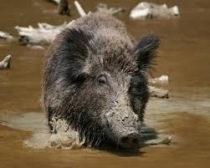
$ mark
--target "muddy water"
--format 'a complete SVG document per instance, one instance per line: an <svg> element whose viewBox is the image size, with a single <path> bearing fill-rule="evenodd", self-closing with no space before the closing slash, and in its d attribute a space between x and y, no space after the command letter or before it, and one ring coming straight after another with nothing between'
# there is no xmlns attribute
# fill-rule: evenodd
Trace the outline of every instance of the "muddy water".
<svg viewBox="0 0 210 168"><path fill-rule="evenodd" d="M169 75L170 81L168 88L170 89L171 97L169 100L152 100L147 111L147 120L159 118L158 122L163 124L156 128L166 130L168 134L175 135L176 139L173 145L165 147L149 147L143 148L137 156L124 157L120 155L89 149L71 150L73 151L48 149L36 150L31 148L23 147L23 140L31 137L32 133L29 129L24 129L28 131L20 131L20 127L14 128L6 127L4 121L0 127L0 162L2 168L23 167L100 167L138 167L142 166L147 167L209 167L210 163L210 123L209 119L210 107L210 59L209 55L210 51L209 45L210 41L210 2L207 0L190 0L180 1L170 0L169 5L177 4L180 8L181 15L180 19L174 20L166 20L134 21L128 19L128 12L118 17L126 23L129 31L137 38L141 37L145 33L154 33L159 35L162 39L162 43L159 54L157 71L153 74L156 76L164 74ZM16 42L8 43L0 41L0 59L8 54L12 54L12 60L11 69L7 71L0 71L0 114L5 116L21 117L21 114L26 114L34 112L40 116L42 116L40 105L41 81L42 68L43 60L46 50L37 50L20 46ZM0 30L9 32L13 35L17 35L14 26L26 26L31 25L36 26L37 22L47 22L53 24L59 24L77 17L78 15L73 7L73 18L58 16L55 6L42 0L1 0L0 11ZM114 0L116 1L103 1L114 6L123 6L129 9L133 7L138 1L134 0L126 1ZM80 0L86 10L94 10L94 7L99 1L88 0L90 1ZM41 128L40 127L35 125L35 129ZM166 2L158 0L157 2ZM33 126L34 122L30 122Z"/></svg>

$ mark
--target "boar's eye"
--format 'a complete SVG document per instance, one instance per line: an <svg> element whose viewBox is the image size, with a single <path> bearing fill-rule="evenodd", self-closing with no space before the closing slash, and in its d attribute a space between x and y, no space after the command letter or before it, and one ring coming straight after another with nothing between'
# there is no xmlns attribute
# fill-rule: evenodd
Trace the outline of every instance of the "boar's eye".
<svg viewBox="0 0 210 168"><path fill-rule="evenodd" d="M103 85L107 83L107 79L105 75L103 74L102 74L98 76L98 83L101 85Z"/></svg>

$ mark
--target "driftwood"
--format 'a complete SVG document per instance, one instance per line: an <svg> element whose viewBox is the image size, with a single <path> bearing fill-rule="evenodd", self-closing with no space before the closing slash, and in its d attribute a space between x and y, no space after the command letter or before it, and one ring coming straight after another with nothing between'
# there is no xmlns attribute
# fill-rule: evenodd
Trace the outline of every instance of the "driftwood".
<svg viewBox="0 0 210 168"><path fill-rule="evenodd" d="M25 45L29 45L27 44L34 45L45 45L51 43L55 38L57 34L61 32L66 26L68 24L64 23L64 24L59 26L55 26L45 23L38 23L38 28L33 28L32 26L26 27L21 27L17 26L14 28L18 31L20 38L19 36L19 40L20 44Z"/></svg>
<svg viewBox="0 0 210 168"><path fill-rule="evenodd" d="M161 19L167 19L179 17L179 10L178 6L176 6L169 8L168 7L166 4L160 5L159 5L152 3L144 2L140 2L136 7L132 9L130 14L130 18L135 19L143 20L146 19L154 19L152 18Z"/></svg>
<svg viewBox="0 0 210 168"><path fill-rule="evenodd" d="M150 79L149 82L149 83L154 84L168 84L169 82L169 77L166 75L162 75L162 76L155 78Z"/></svg>
<svg viewBox="0 0 210 168"><path fill-rule="evenodd" d="M107 4L103 3L99 3L96 8L97 8L97 11L100 12L105 12L111 15L116 15L116 14L125 12L125 8L119 7L120 8L115 8L113 7L109 8Z"/></svg>
<svg viewBox="0 0 210 168"><path fill-rule="evenodd" d="M164 89L158 88L153 86L149 86L149 90L150 94L151 97L164 98L169 98L169 91Z"/></svg>
<svg viewBox="0 0 210 168"><path fill-rule="evenodd" d="M1 31L0 32L0 39L9 41L13 41L14 39L15 38L8 33Z"/></svg>
<svg viewBox="0 0 210 168"><path fill-rule="evenodd" d="M1 62L0 60L0 70L7 69L11 68L10 67L11 59L11 55L6 56Z"/></svg>
<svg viewBox="0 0 210 168"><path fill-rule="evenodd" d="M150 94L151 97L164 98L169 98L169 91L165 89L162 89L155 86L149 86L149 90ZM169 77L166 75L162 75L162 76L155 78L153 78L149 79L149 84L152 85L167 85L169 82Z"/></svg>
<svg viewBox="0 0 210 168"><path fill-rule="evenodd" d="M55 39L56 35L60 33L64 28L71 25L71 24L74 20L70 21L72 22L62 24L62 25L57 26L51 25L47 23L38 23L38 27L37 28L31 27L33 26L25 27L21 27L17 26L14 28L18 31L19 35L19 40L20 44L25 45L45 45L50 43ZM77 1L75 1L75 5L81 17L86 15L85 11Z"/></svg>

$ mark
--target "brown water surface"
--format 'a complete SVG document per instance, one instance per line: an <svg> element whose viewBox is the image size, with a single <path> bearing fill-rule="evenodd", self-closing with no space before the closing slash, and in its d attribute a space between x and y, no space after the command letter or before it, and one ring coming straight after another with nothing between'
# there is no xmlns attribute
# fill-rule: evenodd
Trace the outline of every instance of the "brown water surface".
<svg viewBox="0 0 210 168"><path fill-rule="evenodd" d="M165 3L170 3L167 5L178 5L180 8L181 18L172 20L158 20L136 21L130 20L128 16L129 12L124 13L118 17L125 22L129 32L138 38L147 33L155 33L161 37L162 43L159 54L157 71L153 75L158 76L164 74L169 75L170 80L168 88L170 89L171 97L169 100L157 100L159 106L152 106L153 103L150 104L147 112L149 114L150 110L163 111L167 118L162 121L164 129L169 133L177 136L176 145L161 147L148 147L141 149L140 155L134 156L126 157L106 152L89 149L71 150L65 150L45 149L39 150L23 147L23 141L31 136L31 132L21 131L4 126L4 122L0 127L0 168L37 167L66 167L70 168L79 167L84 168L99 167L103 168L122 167L186 167L194 168L210 166L210 123L209 119L210 107L210 42L210 0L184 0L186 1L174 0L169 1L156 0L156 2ZM8 54L12 54L12 62L10 70L0 71L0 114L19 115L24 113L35 112L42 114L40 106L41 82L42 68L46 50L33 49L21 46L16 42L9 43L0 41L0 60ZM39 22L46 22L52 24L60 24L66 21L79 17L72 3L73 17L58 16L56 7L44 0L1 0L0 11L0 30L8 32L15 36L18 36L14 26L26 26L30 25L35 26ZM137 0L122 1L118 0L113 1L103 0L111 6L121 6L125 7L129 10L137 4ZM79 0L86 10L95 10L95 6L100 0ZM148 118L153 116L148 115Z"/></svg>

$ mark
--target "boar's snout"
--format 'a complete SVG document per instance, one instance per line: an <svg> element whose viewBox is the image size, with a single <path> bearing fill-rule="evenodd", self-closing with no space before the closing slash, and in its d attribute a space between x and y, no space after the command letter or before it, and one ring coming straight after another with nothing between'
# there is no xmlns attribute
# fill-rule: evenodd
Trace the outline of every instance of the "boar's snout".
<svg viewBox="0 0 210 168"><path fill-rule="evenodd" d="M139 129L140 131L140 123L138 120L138 116L128 107L126 107L128 109L123 111L120 108L120 113L116 112L111 112L110 111L106 117L109 130L112 136L112 139L116 142L118 147L122 149L135 149L139 148L140 144L140 134ZM114 109L118 112L119 108L118 110ZM126 108L121 106L119 107Z"/></svg>
<svg viewBox="0 0 210 168"><path fill-rule="evenodd" d="M139 147L140 139L140 134L137 132L133 132L129 133L127 135L123 136L119 139L119 146L126 149L134 149Z"/></svg>

